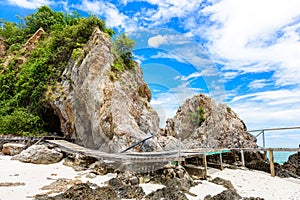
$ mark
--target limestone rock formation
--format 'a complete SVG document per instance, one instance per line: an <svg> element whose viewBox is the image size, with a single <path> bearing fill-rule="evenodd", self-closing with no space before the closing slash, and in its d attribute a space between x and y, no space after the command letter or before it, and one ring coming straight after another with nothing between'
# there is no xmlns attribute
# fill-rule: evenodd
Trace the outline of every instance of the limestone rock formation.
<svg viewBox="0 0 300 200"><path fill-rule="evenodd" d="M51 148L47 145L33 145L31 146L25 150L24 150L19 154L12 157L13 160L18 160L24 162L32 163L37 164L50 164L58 162L63 158L63 153L61 153L60 149L56 148Z"/></svg>
<svg viewBox="0 0 300 200"><path fill-rule="evenodd" d="M150 91L143 79L141 68L137 64L131 69L124 70L123 72L115 72L111 69L114 59L112 52L112 45L109 38L102 32L98 29L95 29L80 58L76 60L70 60L67 67L63 73L63 77L61 82L57 84L56 88L48 88L47 97L49 101L49 106L56 114L59 117L61 130L65 136L69 136L75 139L75 142L86 147L98 149L107 152L118 152L143 139L150 135L150 133L156 134L159 129L159 119L157 114L151 107L149 102L151 97ZM134 150L147 151L160 150L155 137L147 142L139 149Z"/></svg>
<svg viewBox="0 0 300 200"><path fill-rule="evenodd" d="M182 106L180 106L174 118L167 120L164 135L173 136L181 139L186 148L213 147L217 148L224 147L257 147L255 137L247 133L246 127L243 121L229 107L224 104L216 104L214 100L203 94L199 94L185 101Z"/></svg>

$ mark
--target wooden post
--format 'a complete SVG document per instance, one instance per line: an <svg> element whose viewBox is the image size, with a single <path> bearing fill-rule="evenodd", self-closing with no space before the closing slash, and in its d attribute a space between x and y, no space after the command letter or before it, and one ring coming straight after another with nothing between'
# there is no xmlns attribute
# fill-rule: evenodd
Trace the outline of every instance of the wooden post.
<svg viewBox="0 0 300 200"><path fill-rule="evenodd" d="M222 156L222 152L221 150L220 157L220 169L223 170L224 168L223 167Z"/></svg>
<svg viewBox="0 0 300 200"><path fill-rule="evenodd" d="M242 166L245 167L245 162L244 153L242 149L241 152L240 150L241 156Z"/></svg>
<svg viewBox="0 0 300 200"><path fill-rule="evenodd" d="M270 168L271 176L274 177L275 175L275 170L274 161L273 150L271 147L269 152L270 156Z"/></svg>
<svg viewBox="0 0 300 200"><path fill-rule="evenodd" d="M208 176L207 163L206 157L206 153L205 152L202 156L202 165L204 166L205 178Z"/></svg>

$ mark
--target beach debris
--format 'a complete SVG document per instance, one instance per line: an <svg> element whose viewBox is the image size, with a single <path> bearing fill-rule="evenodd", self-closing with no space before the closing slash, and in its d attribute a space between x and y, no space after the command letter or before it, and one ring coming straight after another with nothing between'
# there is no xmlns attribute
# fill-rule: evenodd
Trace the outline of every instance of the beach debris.
<svg viewBox="0 0 300 200"><path fill-rule="evenodd" d="M18 160L22 162L38 164L50 164L59 162L63 157L63 153L61 153L61 150L55 147L53 148L49 148L49 146L45 144L42 144L38 145L33 145L23 151L19 154L12 157L12 160Z"/></svg>
<svg viewBox="0 0 300 200"><path fill-rule="evenodd" d="M19 186L23 186L26 184L23 182L2 182L4 183L0 183L0 187L12 187Z"/></svg>

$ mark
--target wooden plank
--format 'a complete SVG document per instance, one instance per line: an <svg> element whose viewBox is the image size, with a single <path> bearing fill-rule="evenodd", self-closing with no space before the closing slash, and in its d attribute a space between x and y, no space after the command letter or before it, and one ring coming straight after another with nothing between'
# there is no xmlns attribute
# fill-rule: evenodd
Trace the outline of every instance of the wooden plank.
<svg viewBox="0 0 300 200"><path fill-rule="evenodd" d="M275 169L274 162L273 149L270 149L269 154L270 152L270 168L271 176L274 177L275 175Z"/></svg>

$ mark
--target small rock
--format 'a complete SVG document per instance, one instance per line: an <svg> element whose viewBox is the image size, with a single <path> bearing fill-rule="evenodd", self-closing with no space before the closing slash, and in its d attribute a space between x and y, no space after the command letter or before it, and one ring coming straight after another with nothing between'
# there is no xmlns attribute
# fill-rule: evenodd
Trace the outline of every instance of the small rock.
<svg viewBox="0 0 300 200"><path fill-rule="evenodd" d="M96 177L96 174L92 173L88 173L86 176L87 178L91 178L91 179Z"/></svg>
<svg viewBox="0 0 300 200"><path fill-rule="evenodd" d="M26 145L17 143L5 143L2 148L2 152L4 155L8 155L12 156L16 155L20 153L25 149Z"/></svg>
<svg viewBox="0 0 300 200"><path fill-rule="evenodd" d="M221 185L230 190L236 191L235 190L235 189L232 183L228 180L223 179L218 177L216 177L216 178L211 181L211 182L216 184Z"/></svg>
<svg viewBox="0 0 300 200"><path fill-rule="evenodd" d="M134 177L130 179L131 186L132 185L138 185L139 183L139 179L136 177Z"/></svg>
<svg viewBox="0 0 300 200"><path fill-rule="evenodd" d="M184 173L182 171L178 171L177 174L179 178L183 178L184 177Z"/></svg>

